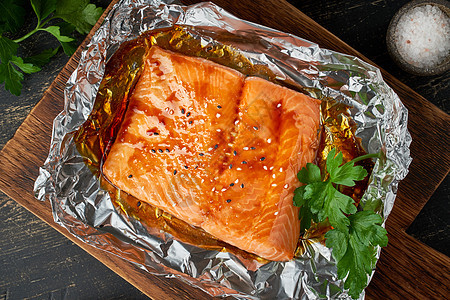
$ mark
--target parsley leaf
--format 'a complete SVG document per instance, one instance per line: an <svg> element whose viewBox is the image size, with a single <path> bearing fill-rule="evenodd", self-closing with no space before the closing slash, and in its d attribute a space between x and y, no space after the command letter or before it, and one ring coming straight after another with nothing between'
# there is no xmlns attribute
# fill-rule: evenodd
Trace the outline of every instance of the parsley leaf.
<svg viewBox="0 0 450 300"><path fill-rule="evenodd" d="M318 220L316 216L311 212L311 208L309 207L307 199L303 197L306 186L300 186L295 190L294 197L294 205L300 207L301 224L301 228L307 229L311 227L312 220L313 221L318 222Z"/></svg>
<svg viewBox="0 0 450 300"><path fill-rule="evenodd" d="M56 17L60 18L76 27L76 30L82 34L87 34L98 19L102 15L103 9L94 5L89 3L89 0L60 0L57 2L55 16Z"/></svg>
<svg viewBox="0 0 450 300"><path fill-rule="evenodd" d="M73 55L76 52L78 45L75 40L72 42L61 42L62 47L65 54L69 56Z"/></svg>
<svg viewBox="0 0 450 300"><path fill-rule="evenodd" d="M21 69L23 72L28 74L37 72L41 70L40 68L30 63L25 63L21 57L13 56L10 62L12 63Z"/></svg>
<svg viewBox="0 0 450 300"><path fill-rule="evenodd" d="M23 25L25 18L24 0L0 0L0 48L0 83L5 82L5 89L16 95L20 95L20 91L22 87L23 73L32 73L40 71L40 67L49 62L50 58L56 54L59 48L45 50L41 53L37 55L24 58L17 56L17 52L19 47L19 43L28 38L38 31L44 31L53 35L60 43L65 53L70 56L77 50L78 42L70 36L75 30L81 33L88 33L97 20L103 12L103 9L92 4L87 0L30 0L31 6L37 18L37 24L35 28L21 37L14 40L9 39L3 36L4 31L14 32ZM57 24L52 23L49 27L47 24L54 19L59 19L65 20Z"/></svg>
<svg viewBox="0 0 450 300"><path fill-rule="evenodd" d="M66 36L60 34L60 28L57 26L51 26L44 28L40 29L40 30L49 32L50 33L58 39L58 41L63 42L70 42L74 40L73 38Z"/></svg>
<svg viewBox="0 0 450 300"><path fill-rule="evenodd" d="M297 189L294 195L299 199L303 199L308 200L308 205L312 214L315 215L319 222L323 222L326 218L334 228L339 227L348 226L349 222L345 214L352 214L357 211L352 198L339 192L335 187L336 184L341 184L353 186L357 180L362 180L368 173L360 166L355 167L352 161L341 166L343 159L342 153L336 154L336 149L334 148L329 153L326 160L326 167L329 175L327 181L322 181L322 177L320 173L320 168L313 164L309 163L297 175L300 182L307 184L305 188ZM296 205L300 206L303 204L297 201ZM302 227L302 232L309 227Z"/></svg>
<svg viewBox="0 0 450 300"><path fill-rule="evenodd" d="M294 191L294 205L301 207L300 214L302 232L310 227L312 222L327 222L334 228L325 234L326 246L332 249L332 254L336 261L339 279L345 279L344 288L349 290L349 295L356 299L367 285L368 276L376 264L376 246L387 246L387 232L382 226L382 217L371 211L362 211L358 212L353 199L337 190L337 185L354 186L356 181L362 180L367 176L367 172L363 167L353 165L358 161L373 157L379 157L381 154L369 154L361 156L343 164L343 153L336 153L336 149L332 149L329 153L326 160L326 171L322 175L319 167L310 163L297 174L299 181L305 184Z"/></svg>
<svg viewBox="0 0 450 300"><path fill-rule="evenodd" d="M63 50L66 55L71 56L76 50L78 46L78 41L74 40L70 42L60 42L62 46ZM75 29L75 26L69 23L65 22L60 22L62 23L55 24L60 27L60 33L67 36L71 34Z"/></svg>
<svg viewBox="0 0 450 300"><path fill-rule="evenodd" d="M32 6L35 13L38 18L38 23L39 23L44 19L50 15L56 8L56 0L30 0Z"/></svg>
<svg viewBox="0 0 450 300"><path fill-rule="evenodd" d="M39 54L36 55L23 58L24 63L29 63L39 67L43 66L49 62L51 57L52 57L58 52L59 48L60 47L58 47L54 49L50 48L43 51Z"/></svg>
<svg viewBox="0 0 450 300"><path fill-rule="evenodd" d="M387 236L387 231L382 227L377 225L382 224L383 220L381 216L377 214L372 211L366 210L368 211L361 211L353 215L349 216L351 224L351 228L353 228L355 233L360 241L365 245L379 245L383 247L387 246L388 241Z"/></svg>
<svg viewBox="0 0 450 300"><path fill-rule="evenodd" d="M317 165L311 163L307 163L306 169L304 168L303 167L297 175L299 181L305 183L320 182L322 181L320 169Z"/></svg>
<svg viewBox="0 0 450 300"><path fill-rule="evenodd" d="M343 159L343 155L340 151L336 156L336 148L333 148L328 155L326 163L327 167L327 172L329 173L333 183L348 186L354 186L356 181L364 179L367 175L367 171L361 166L354 166L354 162L351 161L341 166ZM330 159L330 155L333 158L335 159Z"/></svg>
<svg viewBox="0 0 450 300"><path fill-rule="evenodd" d="M16 56L12 56L11 60L5 61L2 60L2 62L0 65L0 83L5 82L5 88L15 95L19 96L21 92L22 87L23 75L20 71L15 68L14 65L16 66L25 73L32 73L36 72L40 70L40 68L28 63L23 62L22 58Z"/></svg>
<svg viewBox="0 0 450 300"><path fill-rule="evenodd" d="M6 82L5 83L5 88L11 92L13 94L19 96L22 88L23 74L13 67L11 63L9 61L7 62L2 62L0 65L0 83Z"/></svg>
<svg viewBox="0 0 450 300"><path fill-rule="evenodd" d="M343 279L347 276L344 286L344 288L349 289L349 293L352 298L358 298L362 290L366 287L368 278L375 266L376 260L376 246L378 245L382 247L386 246L388 242L386 230L381 225L382 221L382 217L372 211L361 211L348 217L350 224L346 230L335 229L331 230L325 234L326 242L326 246L333 249L332 253L337 262L338 274L339 279Z"/></svg>
<svg viewBox="0 0 450 300"><path fill-rule="evenodd" d="M0 3L0 33L6 31L14 33L23 25L24 21L24 17L26 12L23 6L23 0L2 0Z"/></svg>
<svg viewBox="0 0 450 300"><path fill-rule="evenodd" d="M319 220L324 220L328 217L329 222L333 227L338 228L342 228L343 226L347 226L349 222L345 214L351 214L356 212L356 207L352 198L337 191L335 187L330 183L328 183L326 191L327 195L322 210L318 212Z"/></svg>
<svg viewBox="0 0 450 300"><path fill-rule="evenodd" d="M311 208L309 207L307 201L305 204L301 206L300 210L301 222L301 228L306 228L306 229L310 228L313 221L316 223L320 222L319 221L316 215L311 212Z"/></svg>
<svg viewBox="0 0 450 300"><path fill-rule="evenodd" d="M5 37L1 36L0 37L0 59L2 63L4 63L8 62L11 58L13 56L17 53L17 50L19 46L20 45Z"/></svg>
<svg viewBox="0 0 450 300"><path fill-rule="evenodd" d="M346 231L342 232L342 231L336 229L332 229L325 234L326 240L326 246L333 249L332 253L336 261L340 261L347 251L348 241L348 232Z"/></svg>

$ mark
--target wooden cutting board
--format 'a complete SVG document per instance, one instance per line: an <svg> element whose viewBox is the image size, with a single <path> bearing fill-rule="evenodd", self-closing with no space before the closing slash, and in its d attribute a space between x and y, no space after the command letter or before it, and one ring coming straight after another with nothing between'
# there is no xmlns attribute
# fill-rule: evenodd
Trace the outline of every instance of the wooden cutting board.
<svg viewBox="0 0 450 300"><path fill-rule="evenodd" d="M382 69L382 74L386 81L397 93L409 111L409 129L413 139L411 146L411 155L414 160L410 167L410 174L400 184L396 202L387 222L387 227L389 234L389 245L383 249L374 278L366 291L367 299L444 299L450 295L450 259L408 235L405 231L413 221L450 169L449 138L449 116ZM71 235L63 228L54 223L49 203L35 200L32 193L34 181L47 156L51 136L53 119L63 108L63 92L64 86L77 64L82 50L103 21L103 16L43 96L39 102L0 153L0 189L6 194L53 227L153 299L209 299L208 294L174 279L166 279L148 274L130 263L110 254L83 243ZM318 44L322 47L356 56L374 65L371 61L342 41L284 0L268 0L262 1L242 0L236 1L216 0L215 3L241 18L302 37ZM184 4L192 4L199 1L184 0ZM117 0L109 6L104 15L108 13Z"/></svg>

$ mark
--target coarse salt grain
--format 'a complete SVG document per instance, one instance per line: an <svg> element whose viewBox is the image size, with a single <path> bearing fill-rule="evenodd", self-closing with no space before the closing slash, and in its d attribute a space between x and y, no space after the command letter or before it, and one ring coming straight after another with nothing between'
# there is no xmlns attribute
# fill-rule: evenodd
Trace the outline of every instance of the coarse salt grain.
<svg viewBox="0 0 450 300"><path fill-rule="evenodd" d="M432 5L423 5L410 10L401 17L398 22L394 37L396 42L399 53L409 64L422 68L436 66L450 54L450 21L448 16L437 7Z"/></svg>

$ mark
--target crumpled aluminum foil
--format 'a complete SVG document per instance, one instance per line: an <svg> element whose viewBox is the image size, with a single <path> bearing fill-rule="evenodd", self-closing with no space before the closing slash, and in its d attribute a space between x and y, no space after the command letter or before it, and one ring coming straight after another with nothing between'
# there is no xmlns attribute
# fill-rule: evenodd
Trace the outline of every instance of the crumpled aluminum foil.
<svg viewBox="0 0 450 300"><path fill-rule="evenodd" d="M370 207L386 219L394 204L398 182L406 176L411 161L409 147L411 140L407 127L407 111L391 88L384 82L378 69L354 57L320 48L315 44L298 37L238 19L212 3L201 3L186 7L175 4L170 0L122 0L112 10L83 52L79 65L68 80L65 92L65 108L54 120L51 145L49 155L35 183L35 195L40 200L50 199L55 221L76 236L87 243L138 264L151 273L182 280L214 296L233 296L240 299L348 299L348 295L343 289L343 282L337 279L336 268L330 249L319 243L305 243L306 251L301 257L287 262L269 262L251 272L234 254L203 249L175 240L168 233L150 232L138 221L128 217L114 207L108 193L102 190L98 180L84 163L73 142L73 134L90 115L104 71L106 63L122 42L135 38L144 31L170 27L175 24L191 26L189 30L205 43L210 43L219 37L214 32L228 32L239 38L218 41L235 47L253 63L266 65L277 75L277 79L304 87L316 98L331 97L351 106L350 112L358 127L356 134L360 138L365 149L371 153L383 151L387 159L376 162L367 190L361 201L363 207Z"/></svg>

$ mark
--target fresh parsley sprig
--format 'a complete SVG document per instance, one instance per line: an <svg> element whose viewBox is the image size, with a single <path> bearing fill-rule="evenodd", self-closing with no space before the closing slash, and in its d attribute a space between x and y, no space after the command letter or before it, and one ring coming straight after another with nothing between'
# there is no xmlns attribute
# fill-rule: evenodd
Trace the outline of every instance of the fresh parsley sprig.
<svg viewBox="0 0 450 300"><path fill-rule="evenodd" d="M77 45L76 41L70 36L75 30L82 34L87 34L100 16L102 15L103 9L92 4L87 0L30 0L31 6L37 17L37 22L36 26L33 30L21 37L13 40L3 35L6 33L15 33L23 24L25 20L25 4L23 0L1 0L0 5L0 41L0 83L5 82L5 88L15 95L20 95L24 77L23 73L28 74L38 72L42 66L49 62L50 58L56 54L59 48L51 49L47 49L37 55L23 58L16 56L20 43L34 34L39 31L47 32L56 38L60 43L65 53L70 56L75 52ZM49 22L59 18L61 22L56 24L48 25Z"/></svg>
<svg viewBox="0 0 450 300"><path fill-rule="evenodd" d="M345 280L344 288L349 290L349 295L353 298L358 298L360 294L367 284L367 277L371 274L376 262L376 254L377 246L383 247L387 245L387 232L381 225L383 221L382 217L372 211L357 211L354 200L350 197L341 193L338 189L338 185L354 186L356 181L364 179L367 175L367 171L361 166L353 165L358 161L374 157L379 157L379 154L369 154L361 156L343 164L343 156L341 152L337 154L335 148L329 152L326 161L326 171L322 173L318 166L310 163L298 173L298 180L305 184L295 190L294 199L294 204L300 207L301 228L302 232L310 227L312 222L327 222L334 228L325 234L326 246L332 249L332 254L336 261L339 279Z"/></svg>

